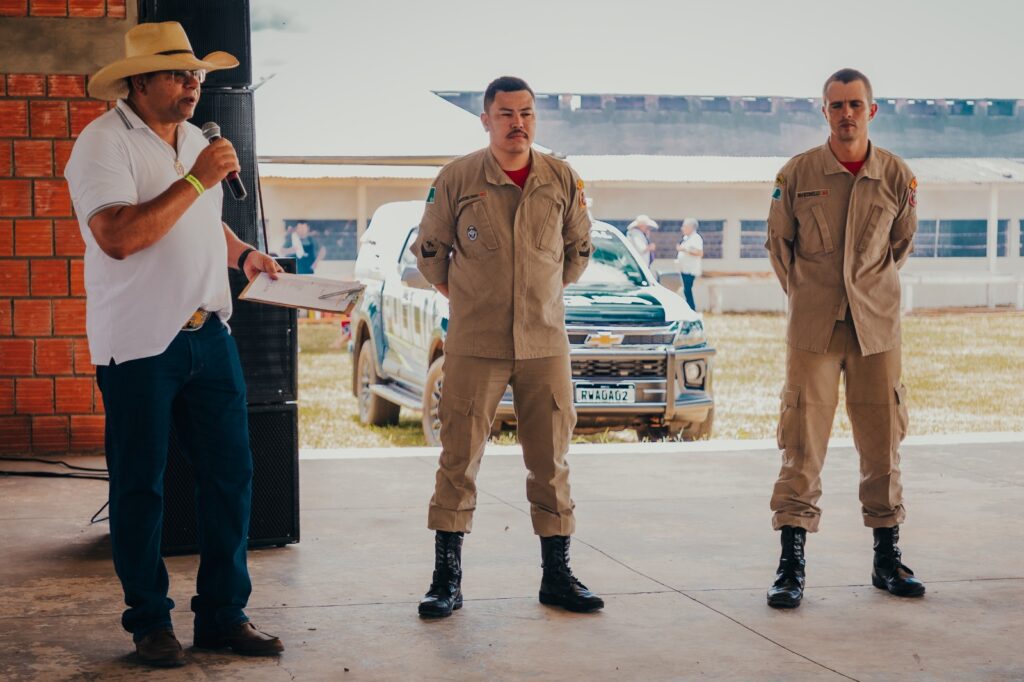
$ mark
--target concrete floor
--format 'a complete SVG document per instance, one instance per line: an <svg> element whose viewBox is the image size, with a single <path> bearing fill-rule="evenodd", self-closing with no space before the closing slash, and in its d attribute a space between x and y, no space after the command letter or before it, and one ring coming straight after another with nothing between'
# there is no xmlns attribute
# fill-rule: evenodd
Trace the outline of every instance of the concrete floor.
<svg viewBox="0 0 1024 682"><path fill-rule="evenodd" d="M189 665L172 671L150 670L134 663L129 636L119 628L122 595L112 570L106 524L90 526L87 520L105 499L105 482L0 477L0 680L118 679L257 680L656 680L701 678L749 680L1024 680L1024 435L985 443L907 445L902 452L908 516L901 543L906 561L929 586L924 600L898 600L870 586L871 536L858 514L856 456L849 447L835 447L826 468L822 532L808 539L808 590L802 608L784 613L766 608L764 597L778 558L777 534L770 530L767 499L779 462L775 450L679 445L580 446L570 457L578 521L573 557L575 573L607 599L602 613L576 616L538 604L539 546L530 529L521 459L496 453L484 459L475 528L464 548L466 607L447 620L421 622L414 606L430 579L432 538L424 525L436 458L417 449L409 456L302 461L302 543L249 554L255 589L247 612L257 625L284 638L287 650L280 659L252 659L188 650ZM169 558L176 629L187 649L192 641L189 602L197 561L189 556ZM41 468L4 462L0 468Z"/></svg>

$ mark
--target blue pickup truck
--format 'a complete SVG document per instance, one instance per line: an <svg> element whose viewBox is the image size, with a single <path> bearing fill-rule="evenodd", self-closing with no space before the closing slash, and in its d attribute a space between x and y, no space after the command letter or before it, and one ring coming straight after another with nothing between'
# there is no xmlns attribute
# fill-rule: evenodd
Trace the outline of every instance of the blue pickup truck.
<svg viewBox="0 0 1024 682"><path fill-rule="evenodd" d="M568 287L564 293L567 332L569 338L578 433L634 428L641 440L679 439L692 440L710 438L714 412L712 371L715 350L708 345L702 320L678 294L660 285L625 238L611 225L595 221L592 230L594 253L581 281ZM367 288L352 317L353 393L358 399L361 422L377 425L396 424L401 407L421 411L425 438L430 444L439 444L438 404L443 384L443 358L449 303L424 280L409 249L416 236L423 209L422 200L385 204L376 211L361 241L354 274ZM500 405L491 433L515 427L515 416L510 388Z"/></svg>

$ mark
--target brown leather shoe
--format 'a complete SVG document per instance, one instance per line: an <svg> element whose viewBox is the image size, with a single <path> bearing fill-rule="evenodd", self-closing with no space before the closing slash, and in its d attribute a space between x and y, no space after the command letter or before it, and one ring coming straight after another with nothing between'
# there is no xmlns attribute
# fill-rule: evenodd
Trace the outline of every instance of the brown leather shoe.
<svg viewBox="0 0 1024 682"><path fill-rule="evenodd" d="M249 621L224 628L218 633L196 633L194 637L194 647L202 649L218 649L229 648L238 654L250 656L271 656L280 654L285 649L280 639L260 631Z"/></svg>
<svg viewBox="0 0 1024 682"><path fill-rule="evenodd" d="M186 661L183 649L170 628L157 630L148 634L136 643L136 651L140 660L149 665L159 667L176 667L184 665Z"/></svg>

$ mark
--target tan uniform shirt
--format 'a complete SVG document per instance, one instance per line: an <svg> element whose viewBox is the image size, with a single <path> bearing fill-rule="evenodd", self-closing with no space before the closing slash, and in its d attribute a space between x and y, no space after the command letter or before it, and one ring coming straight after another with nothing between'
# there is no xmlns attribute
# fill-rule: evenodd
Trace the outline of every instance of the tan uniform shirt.
<svg viewBox="0 0 1024 682"><path fill-rule="evenodd" d="M588 264L591 249L590 226L582 182L567 163L536 151L531 152L531 170L523 190L507 177L487 148L452 161L441 170L430 191L417 240L412 247L420 270L431 284L447 283L449 288L449 321L444 351L449 354L504 359L532 359L568 353L569 347L564 321L563 285L577 281Z"/></svg>
<svg viewBox="0 0 1024 682"><path fill-rule="evenodd" d="M856 177L838 162L827 143L791 159L779 173L772 196L766 246L773 266L789 299L787 342L793 347L819 353L826 352L835 321L851 314L863 354L870 355L895 348L900 343L900 286L898 271L912 251L912 240L917 228L916 205L916 178L902 159L883 149L870 145L868 157Z"/></svg>

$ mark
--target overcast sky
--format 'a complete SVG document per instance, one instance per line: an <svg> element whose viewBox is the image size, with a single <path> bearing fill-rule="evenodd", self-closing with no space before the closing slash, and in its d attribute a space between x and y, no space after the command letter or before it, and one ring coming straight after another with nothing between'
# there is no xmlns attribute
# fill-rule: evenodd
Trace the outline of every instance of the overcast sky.
<svg viewBox="0 0 1024 682"><path fill-rule="evenodd" d="M877 97L1024 98L1024 3L1017 0L700 0L521 0L511 3L462 0L252 0L254 81L270 76L308 83L311 93L323 89L368 93L385 89L481 90L496 75L513 74L526 78L536 91L718 95L816 96L826 75L846 65L861 69L872 79Z"/></svg>

